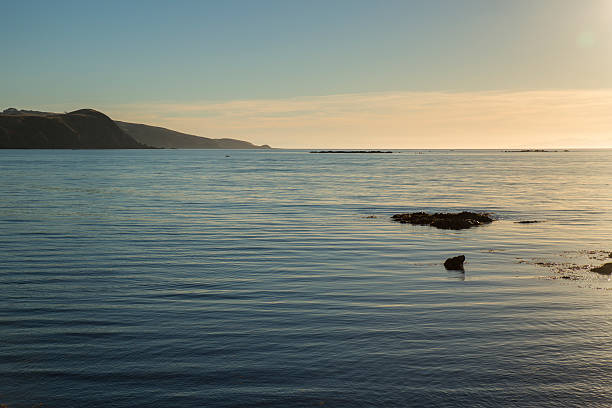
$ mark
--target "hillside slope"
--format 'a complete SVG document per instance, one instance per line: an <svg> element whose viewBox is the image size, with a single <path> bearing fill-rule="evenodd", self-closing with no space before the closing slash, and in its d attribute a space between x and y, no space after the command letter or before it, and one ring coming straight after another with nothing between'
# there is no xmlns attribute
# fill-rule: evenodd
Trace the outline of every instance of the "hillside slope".
<svg viewBox="0 0 612 408"><path fill-rule="evenodd" d="M187 134L160 127L117 121L115 121L122 130L139 142L153 147L162 148L209 149L270 149L268 145L258 146L246 141L231 139L214 139Z"/></svg>

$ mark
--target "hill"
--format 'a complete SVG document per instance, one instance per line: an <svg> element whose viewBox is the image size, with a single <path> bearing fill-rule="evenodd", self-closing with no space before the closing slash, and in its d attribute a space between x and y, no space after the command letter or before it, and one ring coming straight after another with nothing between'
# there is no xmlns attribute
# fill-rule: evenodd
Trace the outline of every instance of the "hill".
<svg viewBox="0 0 612 408"><path fill-rule="evenodd" d="M30 111L21 111L14 109L6 109L0 116L0 148L29 149L131 149L146 148L150 147L140 143L120 129L114 121L102 113L91 109L83 109L64 114Z"/></svg>
<svg viewBox="0 0 612 408"><path fill-rule="evenodd" d="M182 133L165 128L119 121L115 121L122 130L139 142L146 145L158 148L208 149L268 149L271 147L267 145L258 146L246 141L231 139L214 139Z"/></svg>
<svg viewBox="0 0 612 408"><path fill-rule="evenodd" d="M114 121L102 113L91 109L83 109L64 114L9 108L0 113L0 149L12 148L23 149L31 148L38 149L87 149L168 148L203 149L270 149L268 145L258 146L246 141L225 138L215 139L191 135L160 127L118 121Z"/></svg>

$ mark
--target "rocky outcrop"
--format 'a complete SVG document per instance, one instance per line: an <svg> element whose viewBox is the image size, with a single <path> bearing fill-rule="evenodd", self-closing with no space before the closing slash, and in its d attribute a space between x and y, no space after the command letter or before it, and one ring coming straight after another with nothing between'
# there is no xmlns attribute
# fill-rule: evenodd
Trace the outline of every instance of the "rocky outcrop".
<svg viewBox="0 0 612 408"><path fill-rule="evenodd" d="M356 154L363 153L394 153L391 151L371 150L323 150L321 151L310 151L310 153L358 153Z"/></svg>
<svg viewBox="0 0 612 408"><path fill-rule="evenodd" d="M506 150L503 152L520 153L525 153L534 152L539 153L558 152L569 152L571 151L567 149L561 150L555 150L535 149L523 149L519 150Z"/></svg>
<svg viewBox="0 0 612 408"><path fill-rule="evenodd" d="M458 270L463 271L464 269L465 256L464 255L460 255L455 257L449 258L444 262L444 265L447 270Z"/></svg>
<svg viewBox="0 0 612 408"><path fill-rule="evenodd" d="M612 263L607 263L599 267L593 268L591 270L592 272L596 272L596 273L608 275L612 274Z"/></svg>
<svg viewBox="0 0 612 408"><path fill-rule="evenodd" d="M391 216L392 220L401 223L407 223L415 225L427 225L442 229L449 229L456 230L465 229L493 222L493 219L489 217L489 214L481 213L477 213L464 211L459 213L436 213L432 214L421 212L398 214Z"/></svg>
<svg viewBox="0 0 612 408"><path fill-rule="evenodd" d="M19 111L15 109L9 109L0 115L0 148L19 149L130 149L147 148L147 146L138 142L124 132L107 116L100 112L90 109L83 109L68 113L60 114L30 111Z"/></svg>

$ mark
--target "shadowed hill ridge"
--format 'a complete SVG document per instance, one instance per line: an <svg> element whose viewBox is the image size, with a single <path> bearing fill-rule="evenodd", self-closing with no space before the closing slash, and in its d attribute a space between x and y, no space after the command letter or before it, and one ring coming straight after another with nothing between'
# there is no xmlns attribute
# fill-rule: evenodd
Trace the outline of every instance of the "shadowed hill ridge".
<svg viewBox="0 0 612 408"><path fill-rule="evenodd" d="M120 129L114 121L104 114L92 109L82 109L63 114L29 111L20 111L13 109L8 109L0 115L0 148L31 149L118 149L145 148L149 147L140 143Z"/></svg>
<svg viewBox="0 0 612 408"><path fill-rule="evenodd" d="M214 139L182 133L165 128L147 125L116 121L117 125L125 132L139 142L150 146L159 148L212 149L264 149L271 148L267 145L258 146L249 142L235 139Z"/></svg>

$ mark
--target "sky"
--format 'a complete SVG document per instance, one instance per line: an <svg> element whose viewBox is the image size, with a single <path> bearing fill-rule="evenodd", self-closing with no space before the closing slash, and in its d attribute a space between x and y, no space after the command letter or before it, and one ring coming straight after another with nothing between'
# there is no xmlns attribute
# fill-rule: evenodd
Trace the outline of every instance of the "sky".
<svg viewBox="0 0 612 408"><path fill-rule="evenodd" d="M88 107L102 111L114 119L155 125L212 138L230 137L285 148L485 148L612 147L612 0L527 0L329 1L124 1L23 1L2 1L0 16L0 110L10 107L61 112Z"/></svg>

